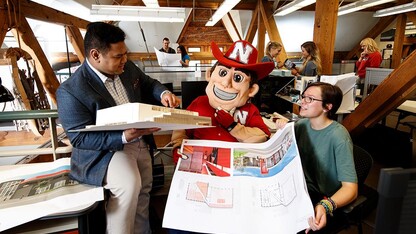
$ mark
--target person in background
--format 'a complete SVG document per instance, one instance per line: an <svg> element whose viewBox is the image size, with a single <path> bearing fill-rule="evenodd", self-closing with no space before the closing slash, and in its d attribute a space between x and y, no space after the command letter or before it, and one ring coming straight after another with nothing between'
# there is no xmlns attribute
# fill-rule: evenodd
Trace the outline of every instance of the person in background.
<svg viewBox="0 0 416 234"><path fill-rule="evenodd" d="M265 51L265 55L262 59L261 62L272 62L275 64L275 68L277 68L279 69L283 67L283 63L282 62L277 60L280 53L283 47L282 46L279 42L271 41L266 45Z"/></svg>
<svg viewBox="0 0 416 234"><path fill-rule="evenodd" d="M315 43L311 41L307 41L301 45L303 63L301 68L296 67L292 68L292 74L296 76L316 76L321 74L322 70L321 60L320 58L319 51Z"/></svg>
<svg viewBox="0 0 416 234"><path fill-rule="evenodd" d="M303 118L299 120L295 123L295 134L307 186L312 202L315 206L315 217L309 220L310 228L305 232L320 230L327 225L331 224L330 217L336 209L344 206L350 203L357 197L358 191L357 177L354 164L353 155L353 146L352 141L348 132L343 125L333 120L336 112L341 104L343 95L340 88L327 83L319 82L315 82L310 84L301 95L301 103L300 114ZM276 129L282 129L287 122L284 118L276 120Z"/></svg>
<svg viewBox="0 0 416 234"><path fill-rule="evenodd" d="M190 57L187 52L184 46L183 45L179 45L177 48L177 53L181 54L181 58L180 62L182 66L183 67L187 67L189 66L190 58Z"/></svg>
<svg viewBox="0 0 416 234"><path fill-rule="evenodd" d="M169 47L170 42L168 38L166 37L164 38L163 39L163 47L158 51L172 54L175 54L176 52L173 48Z"/></svg>
<svg viewBox="0 0 416 234"><path fill-rule="evenodd" d="M363 50L363 51L360 55L360 57L356 63L357 72L355 73L357 74L359 78L357 82L358 87L362 90L362 88L364 84L364 80L366 72L366 68L369 67L377 68L380 67L382 61L382 57L378 47L375 41L371 38L364 38L360 43L360 45Z"/></svg>
<svg viewBox="0 0 416 234"><path fill-rule="evenodd" d="M158 81L147 76L132 62L127 59L127 48L125 42L125 33L119 28L113 25L102 22L97 22L88 24L84 42L86 60L71 77L60 85L57 92L58 116L73 148L71 156L71 166L70 177L80 182L103 187L110 192L106 208L106 233L151 233L149 221L149 207L150 191L152 187L152 150L156 148L152 134L161 128L131 129L112 131L75 132L70 130L84 129L87 125L95 125L97 110L119 105L130 102L146 102L149 98L153 98L161 102L164 106L175 107L179 105L180 100Z"/></svg>

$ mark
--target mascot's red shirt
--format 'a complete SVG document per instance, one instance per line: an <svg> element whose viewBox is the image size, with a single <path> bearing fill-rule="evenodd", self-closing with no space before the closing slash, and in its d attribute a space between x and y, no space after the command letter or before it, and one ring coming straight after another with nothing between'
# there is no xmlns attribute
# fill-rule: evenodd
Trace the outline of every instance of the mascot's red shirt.
<svg viewBox="0 0 416 234"><path fill-rule="evenodd" d="M200 116L211 117L212 125L216 127L209 128L191 129L186 130L186 135L191 139L217 140L233 142L239 141L234 137L224 128L216 121L215 114L215 109L210 106L208 96L204 95L197 98L188 106L187 110L198 112ZM270 132L268 128L264 123L259 111L255 105L251 103L247 103L243 106L238 108L234 113L234 120L239 123L247 127L256 127L262 130L266 134L270 137Z"/></svg>

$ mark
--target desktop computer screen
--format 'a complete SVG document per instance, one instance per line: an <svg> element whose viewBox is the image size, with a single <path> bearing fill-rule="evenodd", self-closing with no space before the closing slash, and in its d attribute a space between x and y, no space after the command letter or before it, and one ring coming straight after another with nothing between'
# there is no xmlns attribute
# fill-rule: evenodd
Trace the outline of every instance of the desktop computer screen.
<svg viewBox="0 0 416 234"><path fill-rule="evenodd" d="M377 190L379 194L379 198L377 208L375 227L374 234L394 233L415 233L416 227L416 168L410 168L406 169L400 168L385 168L380 170L380 176Z"/></svg>

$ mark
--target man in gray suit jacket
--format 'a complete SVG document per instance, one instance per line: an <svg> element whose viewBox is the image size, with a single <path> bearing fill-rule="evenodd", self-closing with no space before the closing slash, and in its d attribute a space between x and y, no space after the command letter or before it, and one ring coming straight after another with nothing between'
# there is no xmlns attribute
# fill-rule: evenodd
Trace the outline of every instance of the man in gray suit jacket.
<svg viewBox="0 0 416 234"><path fill-rule="evenodd" d="M175 107L179 105L180 100L158 81L147 76L135 65L127 59L127 48L125 44L125 34L120 28L106 23L98 22L89 24L84 40L85 52L87 59L67 81L61 84L57 91L58 112L61 123L68 136L73 147L71 158L71 176L81 182L104 187L110 191L106 212L108 233L151 233L148 217L148 210L152 178L152 168L149 147L154 148L152 133L161 129L158 128L142 129L129 129L122 131L71 132L69 130L81 129L95 124L97 110L130 102L148 102L155 99L161 102L164 106Z"/></svg>

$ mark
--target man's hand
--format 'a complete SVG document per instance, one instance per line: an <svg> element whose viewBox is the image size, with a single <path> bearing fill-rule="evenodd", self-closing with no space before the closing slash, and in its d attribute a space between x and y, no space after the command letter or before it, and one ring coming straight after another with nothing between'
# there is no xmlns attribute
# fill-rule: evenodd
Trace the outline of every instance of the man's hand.
<svg viewBox="0 0 416 234"><path fill-rule="evenodd" d="M216 110L216 112L215 117L219 124L225 128L228 129L234 122L234 118L226 111L222 109L218 110Z"/></svg>
<svg viewBox="0 0 416 234"><path fill-rule="evenodd" d="M179 106L181 102L181 100L172 93L171 92L167 92L162 96L161 103L165 106L174 108Z"/></svg>
<svg viewBox="0 0 416 234"><path fill-rule="evenodd" d="M156 127L154 128L141 129L133 128L125 130L124 131L124 135L127 142L129 142L135 139L144 135L148 135L158 131L161 129Z"/></svg>

